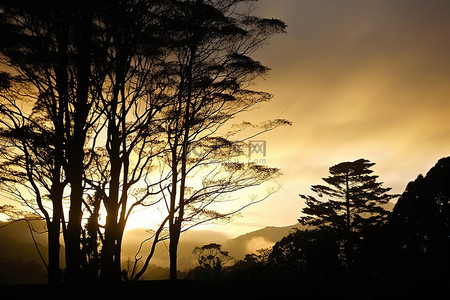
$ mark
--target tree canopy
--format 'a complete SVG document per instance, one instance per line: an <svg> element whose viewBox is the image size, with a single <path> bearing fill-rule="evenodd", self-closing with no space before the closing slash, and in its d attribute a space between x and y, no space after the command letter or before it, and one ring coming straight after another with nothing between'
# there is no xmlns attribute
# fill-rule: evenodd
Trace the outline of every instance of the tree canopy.
<svg viewBox="0 0 450 300"><path fill-rule="evenodd" d="M382 206L397 196L387 193L392 189L383 187L383 183L377 181L378 176L373 174L371 167L375 164L365 159L359 159L352 162L343 162L329 168L330 177L322 178L328 185L314 185L310 188L319 198L312 196L304 195L300 195L305 201L306 206L302 211L304 215L298 221L304 225L309 225L321 229L329 229L341 232L358 232L366 228L386 222L389 212ZM325 201L320 200L325 197L329 198Z"/></svg>
<svg viewBox="0 0 450 300"><path fill-rule="evenodd" d="M29 208L46 220L48 228L49 260L49 282L61 282L60 241L61 233L65 244L66 271L64 280L75 282L100 278L108 282L120 280L122 238L129 216L138 205L148 207L161 203L167 210L154 237L154 243L161 241L159 235L168 226L172 274L176 278L177 245L182 232L200 223L230 217L256 200L225 212L213 208L213 204L242 189L257 186L279 174L279 169L252 163L231 162L230 158L244 156L241 148L249 137L235 138L245 126L258 129L262 133L290 123L284 120L266 121L259 126L246 123L227 132L219 129L237 115L272 97L267 93L248 89L254 79L266 73L268 68L251 57L271 36L284 32L286 26L281 20L253 17L251 8L244 8L247 1L224 0L176 0L172 1L142 0L82 2L45 0L36 5L25 1L2 1L0 9L0 45L1 63L9 72L0 72L1 106L1 141L2 191ZM194 174L202 174L201 185Z"/></svg>

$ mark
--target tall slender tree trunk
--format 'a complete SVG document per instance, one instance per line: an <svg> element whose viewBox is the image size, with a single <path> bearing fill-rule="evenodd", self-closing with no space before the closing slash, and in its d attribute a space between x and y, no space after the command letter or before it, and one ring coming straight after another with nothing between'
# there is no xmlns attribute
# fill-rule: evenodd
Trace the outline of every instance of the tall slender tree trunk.
<svg viewBox="0 0 450 300"><path fill-rule="evenodd" d="M120 246L119 238L120 238L118 222L119 210L119 200L120 178L122 164L120 154L120 136L119 129L115 122L117 117L116 112L118 100L118 89L111 103L111 109L112 115L109 120L108 125L108 137L107 146L109 158L111 161L111 165L109 187L109 193L108 197L104 199L105 208L107 213L105 225L105 231L104 240L101 253L101 280L107 282L116 282L120 281L121 274L120 257Z"/></svg>
<svg viewBox="0 0 450 300"><path fill-rule="evenodd" d="M101 280L107 282L115 282L120 281L120 255L118 255L117 247L119 246L118 235L119 196L121 167L120 154L120 142L118 129L115 123L114 115L109 121L108 131L109 157L111 160L111 175L109 185L110 187L109 196L104 199L105 207L107 213L105 225L105 232L101 255ZM112 101L112 111L115 112L117 103L117 101Z"/></svg>
<svg viewBox="0 0 450 300"><path fill-rule="evenodd" d="M54 182L52 188L53 217L51 221L48 225L48 254L49 258L48 269L48 283L54 285L60 283L62 279L62 275L60 263L60 236L61 222L63 218L62 201L63 190L64 188L63 184L59 182L59 168L54 174L58 177L53 178Z"/></svg>
<svg viewBox="0 0 450 300"><path fill-rule="evenodd" d="M51 199L53 207L53 218L48 224L48 254L49 258L48 269L48 284L59 284L62 279L62 275L60 263L60 238L61 222L64 216L62 208L64 184L60 182L62 169L63 158L63 154L61 134L61 130L58 128L56 132L57 140L55 155L55 165L52 176Z"/></svg>
<svg viewBox="0 0 450 300"><path fill-rule="evenodd" d="M178 168L177 170L178 159L177 155L178 139L177 131L175 131L174 139L171 151L172 159L171 163L172 175L172 189L170 193L170 203L168 215L169 229L169 235L170 239L169 246L169 259L170 267L169 276L170 280L177 280L177 250L179 238L179 234L176 227L176 223L177 223L175 215L176 205L176 201L178 178ZM178 114L176 122L178 126ZM169 135L169 142L170 140L170 133Z"/></svg>
<svg viewBox="0 0 450 300"><path fill-rule="evenodd" d="M169 277L171 281L174 281L178 279L177 268L177 258L178 246L180 234L178 227L175 223L173 225L169 227L170 235L169 251L170 267L170 277Z"/></svg>
<svg viewBox="0 0 450 300"><path fill-rule="evenodd" d="M81 245L81 233L82 211L82 198L83 192L82 190L81 179L71 180L71 197L70 195L71 203L69 213L69 219L65 241L66 245L65 251L66 257L66 281L72 283L77 283L81 281L81 264L82 260Z"/></svg>
<svg viewBox="0 0 450 300"><path fill-rule="evenodd" d="M172 150L172 171L175 176L173 176L173 189L171 197L171 202L172 214L170 218L169 234L170 236L169 252L170 258L170 280L177 280L177 253L183 219L184 218L185 202L186 170L187 165L188 145L190 129L190 112L192 89L192 71L193 59L196 48L192 47L190 54L190 61L188 66L187 75L188 82L187 87L187 99L183 117L184 119L184 123L182 129L182 137L181 160L178 159L177 154L179 138L178 137L178 133L175 134L176 138L174 143L175 147L175 151ZM179 208L178 217L174 217L176 198L176 186L178 179L178 162L181 162L180 177L180 182L179 199L178 204ZM181 84L179 100L180 105L178 109L179 114L183 113L181 104L182 102L182 92L185 86ZM179 120L177 118L177 125Z"/></svg>
<svg viewBox="0 0 450 300"><path fill-rule="evenodd" d="M89 98L89 93L92 55L90 47L91 27L91 17L89 13L83 14L83 10L74 25L75 45L78 51L76 58L77 77L76 96L74 105L73 122L73 134L70 140L68 152L68 168L67 172L71 189L69 216L69 220L67 229L66 252L66 265L68 281L76 283L82 280L81 274L82 256L81 250L82 210L83 197L84 154L84 148L86 140L86 132L88 115L90 111ZM69 120L67 126L71 125Z"/></svg>
<svg viewBox="0 0 450 300"><path fill-rule="evenodd" d="M77 110L74 117L74 133L69 146L68 165L67 174L71 188L69 216L66 239L66 264L68 280L74 282L79 282L81 279L81 266L82 262L81 243L82 219L83 214L82 207L84 190L83 186L84 164L84 146L86 138L85 127L89 108L87 104L88 75L85 69L83 73L80 70L78 88L79 93L77 101Z"/></svg>
<svg viewBox="0 0 450 300"><path fill-rule="evenodd" d="M107 216L105 230L104 239L101 252L101 280L105 282L116 282L120 281L121 270L120 255L120 248L121 246L119 230L117 223L117 210L111 209Z"/></svg>
<svg viewBox="0 0 450 300"><path fill-rule="evenodd" d="M52 194L53 212L53 220L48 229L49 255L49 283L54 284L59 284L62 280L62 273L60 267L60 227L64 217L63 212L62 201L64 186L60 181L61 179L62 167L65 161L64 154L64 150L65 130L69 124L65 124L64 118L68 111L68 104L69 100L68 92L69 88L68 71L68 28L70 24L68 19L62 18L60 27L56 34L58 50L57 59L57 65L55 69L56 75L56 84L59 96L53 105L57 109L54 116L56 144L55 145L55 166L53 172ZM63 236L64 240L67 237Z"/></svg>
<svg viewBox="0 0 450 300"><path fill-rule="evenodd" d="M56 218L54 217L52 221L48 225L48 258L49 256L48 263L48 283L53 285L61 283L61 279L60 258L59 260L60 250L60 218Z"/></svg>

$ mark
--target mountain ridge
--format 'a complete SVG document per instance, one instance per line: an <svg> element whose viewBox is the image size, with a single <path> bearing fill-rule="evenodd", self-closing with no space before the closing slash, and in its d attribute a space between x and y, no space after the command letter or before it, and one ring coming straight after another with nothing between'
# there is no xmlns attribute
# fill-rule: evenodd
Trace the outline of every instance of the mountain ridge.
<svg viewBox="0 0 450 300"><path fill-rule="evenodd" d="M299 223L287 226L268 226L252 231L243 234L233 238L229 238L223 232L208 229L204 230L195 230L189 231L183 234L180 242L180 268L187 268L196 263L195 258L192 253L193 249L200 246L211 243L218 243L236 259L241 259L247 254L255 252L257 249L270 247L286 235L294 228L300 228ZM37 256L33 242L26 224L17 223L10 226L0 228L0 251L0 258L9 259L36 260ZM135 256L141 242L149 236L148 232L143 228L137 228L125 231L123 246L123 259L132 258ZM165 265L168 261L167 250L163 242L157 247L159 248L154 258L157 265ZM46 234L40 234L36 237L40 248L46 253ZM144 256L147 245L145 245L141 255ZM1 222L3 226L7 222Z"/></svg>

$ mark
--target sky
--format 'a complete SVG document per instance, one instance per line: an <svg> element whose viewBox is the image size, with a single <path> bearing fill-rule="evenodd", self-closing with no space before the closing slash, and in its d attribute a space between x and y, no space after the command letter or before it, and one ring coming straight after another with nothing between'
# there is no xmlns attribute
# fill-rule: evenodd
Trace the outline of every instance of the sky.
<svg viewBox="0 0 450 300"><path fill-rule="evenodd" d="M275 180L280 187L280 191L268 199L245 210L241 217L226 225L213 228L234 235L268 226L288 226L296 223L304 204L298 194L309 194L310 185L321 183L321 178L328 176L328 167L341 162L365 158L375 163L374 172L387 187L392 187L394 193L403 193L408 182L427 172L439 159L450 155L450 1L442 0L417 1L413 0L260 0L254 13L259 16L279 18L288 23L287 33L273 37L264 48L255 54L255 58L272 69L266 77L256 82L253 88L269 92L274 95L273 101L242 117L252 121L283 118L293 122L292 126L282 127L259 138L266 141L267 150L265 158L267 165L281 168L283 176Z"/></svg>
<svg viewBox="0 0 450 300"><path fill-rule="evenodd" d="M328 176L329 167L341 162L365 158L375 163L373 170L393 193L403 193L408 182L425 173L441 158L450 155L450 9L450 0L262 0L255 2L255 15L281 19L288 24L287 33L275 36L253 57L272 69L268 74L254 83L253 89L265 91L275 95L270 103L261 104L257 109L240 117L245 120L257 122L280 118L290 120L293 125L280 128L257 138L266 142L265 164L280 168L283 175L269 183L279 188L278 192L262 202L245 209L238 218L228 224L200 227L233 237L268 226L288 226L296 223L304 203L298 194L309 194L310 185L321 183L321 178ZM138 221L142 216L137 213L132 228L143 224Z"/></svg>

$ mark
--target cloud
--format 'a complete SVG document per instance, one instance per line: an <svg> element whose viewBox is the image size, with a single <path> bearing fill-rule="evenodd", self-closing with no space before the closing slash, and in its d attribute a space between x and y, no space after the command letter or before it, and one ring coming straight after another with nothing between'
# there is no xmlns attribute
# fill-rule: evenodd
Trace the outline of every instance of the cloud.
<svg viewBox="0 0 450 300"><path fill-rule="evenodd" d="M328 167L337 163L363 157L377 163L374 169L386 185L401 193L409 181L415 179L419 173L426 173L441 157L450 155L450 126L447 119L450 114L450 21L448 17L449 1L388 0L372 1L350 0L335 1L331 0L260 0L258 14L269 17L279 17L288 23L288 32L270 40L267 46L257 53L258 58L272 69L266 78L257 82L255 87L275 94L273 101L245 116L248 120L286 118L294 123L290 128L280 128L262 137L267 140L267 161L269 165L280 167L285 175L280 180L284 187L265 204L260 204L243 213L245 218L249 216L255 220L261 220L266 216L273 224L292 223L299 214L300 210L298 202L294 201L299 193L307 192L310 184L320 182L322 177L327 176Z"/></svg>
<svg viewBox="0 0 450 300"><path fill-rule="evenodd" d="M247 242L246 249L247 253L255 253L256 251L257 250L271 247L275 244L272 242L268 241L263 237L255 237L253 238Z"/></svg>

